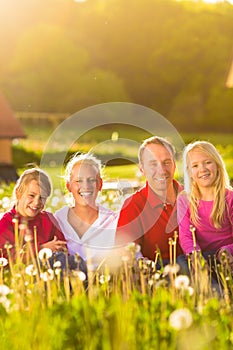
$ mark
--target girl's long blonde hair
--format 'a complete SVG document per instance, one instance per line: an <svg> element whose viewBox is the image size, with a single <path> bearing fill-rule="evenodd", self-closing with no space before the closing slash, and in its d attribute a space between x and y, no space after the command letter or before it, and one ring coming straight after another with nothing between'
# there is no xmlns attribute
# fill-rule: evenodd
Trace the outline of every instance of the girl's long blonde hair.
<svg viewBox="0 0 233 350"><path fill-rule="evenodd" d="M189 152L194 149L202 152L209 156L217 165L217 175L214 184L214 203L210 218L211 218L211 221L215 228L221 228L222 226L224 215L225 210L229 210L226 206L226 188L231 189L230 182L228 174L226 170L225 164L221 156L217 150L214 145L209 142L205 141L196 141L189 144L185 147L183 155L184 177L184 188L189 200L190 204L191 220L194 225L195 226L199 224L198 208L201 197L200 191L197 185L193 180L191 176L191 170L189 160Z"/></svg>

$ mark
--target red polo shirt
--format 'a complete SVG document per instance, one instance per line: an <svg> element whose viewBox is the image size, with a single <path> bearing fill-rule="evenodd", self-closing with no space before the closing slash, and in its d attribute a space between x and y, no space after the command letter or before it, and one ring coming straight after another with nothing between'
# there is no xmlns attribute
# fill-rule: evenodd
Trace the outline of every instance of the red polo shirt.
<svg viewBox="0 0 233 350"><path fill-rule="evenodd" d="M174 232L178 230L176 205L164 204L147 183L145 186L126 199L120 213L117 227L116 238L116 244L119 245L126 244L133 241L140 244L142 255L152 260L155 260L155 253L158 247L161 254L162 259L169 259L169 238L174 238ZM174 179L174 185L179 193L183 188ZM178 242L177 247L177 256L184 254Z"/></svg>
<svg viewBox="0 0 233 350"><path fill-rule="evenodd" d="M37 216L30 220L26 222L28 230L33 238L32 246L35 250L34 237L34 227L36 227L37 236L38 250L40 249L40 245L45 243L54 239L54 235L60 240L65 241L64 234L60 231L52 214L45 211L41 211ZM25 218L22 217L16 212L15 207L9 211L5 213L2 217L0 221L0 248L2 252L1 256L8 258L6 249L4 247L6 243L11 243L12 247L10 251L13 258L15 255L15 247L14 249L15 241L15 225L13 219L18 218L19 227L20 229L20 224L25 223ZM21 230L20 234L25 235L25 230ZM22 245L26 243L23 236Z"/></svg>

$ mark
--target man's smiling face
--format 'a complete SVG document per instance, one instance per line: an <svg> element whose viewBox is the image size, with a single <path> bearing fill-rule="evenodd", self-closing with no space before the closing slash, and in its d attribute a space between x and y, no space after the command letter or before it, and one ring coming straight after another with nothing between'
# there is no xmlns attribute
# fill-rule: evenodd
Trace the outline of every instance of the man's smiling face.
<svg viewBox="0 0 233 350"><path fill-rule="evenodd" d="M152 144L147 145L144 150L142 157L142 163L140 164L140 168L143 174L146 178L150 187L157 193L164 191L168 188L168 186L173 184L173 180L176 167L175 162L171 153L165 146L158 144Z"/></svg>

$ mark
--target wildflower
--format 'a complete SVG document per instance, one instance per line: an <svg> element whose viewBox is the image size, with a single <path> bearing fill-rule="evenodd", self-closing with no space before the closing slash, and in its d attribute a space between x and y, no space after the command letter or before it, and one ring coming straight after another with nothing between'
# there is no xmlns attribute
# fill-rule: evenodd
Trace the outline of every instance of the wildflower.
<svg viewBox="0 0 233 350"><path fill-rule="evenodd" d="M41 272L40 276L43 281L46 282L49 280L53 280L54 276L54 273L52 269L48 269L47 271Z"/></svg>
<svg viewBox="0 0 233 350"><path fill-rule="evenodd" d="M53 207L57 207L59 202L59 197L55 196L52 198L51 205Z"/></svg>
<svg viewBox="0 0 233 350"><path fill-rule="evenodd" d="M148 281L148 285L151 287L152 287L154 283L153 279L149 279Z"/></svg>
<svg viewBox="0 0 233 350"><path fill-rule="evenodd" d="M189 295L192 296L194 293L194 289L190 286L188 286L187 290Z"/></svg>
<svg viewBox="0 0 233 350"><path fill-rule="evenodd" d="M53 267L55 275L58 275L56 276L60 275L62 270L61 267L62 263L61 265L61 261L55 261L53 265Z"/></svg>
<svg viewBox="0 0 233 350"><path fill-rule="evenodd" d="M103 284L109 282L111 277L110 275L102 275L104 274L100 275L99 280L100 283Z"/></svg>
<svg viewBox="0 0 233 350"><path fill-rule="evenodd" d="M0 267L3 267L7 265L8 264L8 260L6 258L2 257L0 259Z"/></svg>
<svg viewBox="0 0 233 350"><path fill-rule="evenodd" d="M37 274L37 270L33 264L28 265L25 269L25 273L30 276L35 276Z"/></svg>
<svg viewBox="0 0 233 350"><path fill-rule="evenodd" d="M141 248L140 245L139 245L134 242L130 242L130 243L126 245L125 250L127 251L131 251L135 253L136 253L140 252Z"/></svg>
<svg viewBox="0 0 233 350"><path fill-rule="evenodd" d="M2 284L1 286L0 284L0 294L1 296L5 296L11 292L10 288L7 286Z"/></svg>
<svg viewBox="0 0 233 350"><path fill-rule="evenodd" d="M176 277L174 281L174 285L176 289L182 290L186 290L188 288L189 284L190 280L189 282L189 277L185 275L180 275Z"/></svg>
<svg viewBox="0 0 233 350"><path fill-rule="evenodd" d="M53 265L54 268L60 268L61 266L61 261L55 261Z"/></svg>
<svg viewBox="0 0 233 350"><path fill-rule="evenodd" d="M26 230L27 228L27 224L23 223L22 222L19 226L19 230Z"/></svg>
<svg viewBox="0 0 233 350"><path fill-rule="evenodd" d="M179 271L180 267L178 264L174 264L174 265L169 264L165 266L164 269L163 274L166 275L171 274L175 274Z"/></svg>
<svg viewBox="0 0 233 350"><path fill-rule="evenodd" d="M130 260L129 256L125 255L121 257L121 260L124 262L126 262Z"/></svg>
<svg viewBox="0 0 233 350"><path fill-rule="evenodd" d="M6 298L8 297L5 296L0 296L0 305L1 303L3 307L8 311L9 311L10 305L10 300Z"/></svg>
<svg viewBox="0 0 233 350"><path fill-rule="evenodd" d="M40 250L38 254L40 260L44 260L49 259L52 255L52 250L48 248L44 248Z"/></svg>
<svg viewBox="0 0 233 350"><path fill-rule="evenodd" d="M79 280L83 282L84 281L86 280L86 274L84 272L80 271L76 271L76 275L79 279Z"/></svg>
<svg viewBox="0 0 233 350"><path fill-rule="evenodd" d="M161 276L161 274L157 271L153 276L153 277L155 280L159 280Z"/></svg>
<svg viewBox="0 0 233 350"><path fill-rule="evenodd" d="M8 242L6 242L4 246L4 248L8 250L9 248L9 250L13 248L13 245Z"/></svg>
<svg viewBox="0 0 233 350"><path fill-rule="evenodd" d="M185 308L180 308L182 309L178 309L172 312L169 318L169 322L171 327L177 330L185 329L190 327L193 321L193 318L191 313L189 309Z"/></svg>
<svg viewBox="0 0 233 350"><path fill-rule="evenodd" d="M1 205L3 209L8 209L10 206L10 202L11 204L10 199L11 198L4 196L2 199L2 204Z"/></svg>

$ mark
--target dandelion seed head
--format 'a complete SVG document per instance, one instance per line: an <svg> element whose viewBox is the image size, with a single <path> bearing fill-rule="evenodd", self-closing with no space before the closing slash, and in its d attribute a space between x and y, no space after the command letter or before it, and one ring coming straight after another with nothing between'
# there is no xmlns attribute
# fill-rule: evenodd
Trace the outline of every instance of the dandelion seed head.
<svg viewBox="0 0 233 350"><path fill-rule="evenodd" d="M169 323L171 327L177 330L185 329L190 327L193 321L192 313L191 313L189 309L185 308L180 308L182 309L178 309L172 312L169 318Z"/></svg>
<svg viewBox="0 0 233 350"><path fill-rule="evenodd" d="M153 276L155 280L159 280L161 276L162 275L158 272L156 272Z"/></svg>
<svg viewBox="0 0 233 350"><path fill-rule="evenodd" d="M4 267L4 266L8 265L8 260L6 258L2 257L0 259L0 267Z"/></svg>
<svg viewBox="0 0 233 350"><path fill-rule="evenodd" d="M140 245L139 245L134 242L131 242L127 244L125 248L126 251L130 251L136 253L140 252L141 249Z"/></svg>
<svg viewBox="0 0 233 350"><path fill-rule="evenodd" d="M190 286L188 286L187 290L189 295L192 296L194 293L194 289Z"/></svg>
<svg viewBox="0 0 233 350"><path fill-rule="evenodd" d="M26 230L27 229L27 225L25 223L21 223L19 226L19 230Z"/></svg>
<svg viewBox="0 0 233 350"><path fill-rule="evenodd" d="M5 296L9 294L10 292L11 294L11 291L9 287L3 284L1 284L0 287L0 294L1 296Z"/></svg>
<svg viewBox="0 0 233 350"><path fill-rule="evenodd" d="M13 248L13 245L8 242L6 243L5 243L4 247L5 249L9 249L9 250Z"/></svg>
<svg viewBox="0 0 233 350"><path fill-rule="evenodd" d="M165 266L164 269L163 274L166 275L171 274L175 274L179 272L180 268L181 267L177 264L169 264Z"/></svg>
<svg viewBox="0 0 233 350"><path fill-rule="evenodd" d="M50 258L52 255L52 250L48 248L44 248L40 250L38 254L40 260L43 261L41 260L46 260Z"/></svg>
<svg viewBox="0 0 233 350"><path fill-rule="evenodd" d="M0 305L1 303L3 307L8 311L9 311L10 307L10 300L5 296L0 296Z"/></svg>
<svg viewBox="0 0 233 350"><path fill-rule="evenodd" d="M74 270L72 271L73 275L73 276L78 277L80 281L85 281L86 279L86 274L83 272L79 270Z"/></svg>
<svg viewBox="0 0 233 350"><path fill-rule="evenodd" d="M35 276L37 274L37 270L33 264L29 264L31 265L26 266L25 271L26 274L30 276Z"/></svg>
<svg viewBox="0 0 233 350"><path fill-rule="evenodd" d="M55 261L53 265L54 268L60 268L61 266L61 261Z"/></svg>
<svg viewBox="0 0 233 350"><path fill-rule="evenodd" d="M176 277L174 281L174 285L176 289L183 289L183 290L188 288L190 281L189 282L189 277L185 275L180 275Z"/></svg>
<svg viewBox="0 0 233 350"><path fill-rule="evenodd" d="M103 274L99 276L99 282L102 284L106 283L110 281L111 277L110 275L105 275Z"/></svg>
<svg viewBox="0 0 233 350"><path fill-rule="evenodd" d="M121 260L124 262L126 262L130 260L129 256L125 255L121 257Z"/></svg>
<svg viewBox="0 0 233 350"><path fill-rule="evenodd" d="M48 271L41 272L40 277L44 282L46 282L50 280L53 280L54 276L54 271L51 269L46 270Z"/></svg>
<svg viewBox="0 0 233 350"><path fill-rule="evenodd" d="M148 284L151 288L154 284L154 283L153 279L149 279Z"/></svg>
<svg viewBox="0 0 233 350"><path fill-rule="evenodd" d="M84 272L80 271L78 271L78 277L80 280L81 281L85 281L86 279L86 274Z"/></svg>
<svg viewBox="0 0 233 350"><path fill-rule="evenodd" d="M55 268L54 272L56 276L59 276L60 275L62 270L60 269L62 268Z"/></svg>
<svg viewBox="0 0 233 350"><path fill-rule="evenodd" d="M31 233L27 233L24 237L25 242L29 242L33 241L33 237Z"/></svg>

